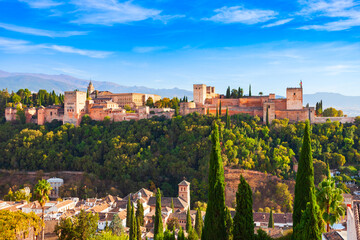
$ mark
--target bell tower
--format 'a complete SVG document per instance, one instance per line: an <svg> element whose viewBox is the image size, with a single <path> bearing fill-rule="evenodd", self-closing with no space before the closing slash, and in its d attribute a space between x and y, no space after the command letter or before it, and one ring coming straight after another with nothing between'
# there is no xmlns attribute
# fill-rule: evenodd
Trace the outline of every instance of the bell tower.
<svg viewBox="0 0 360 240"><path fill-rule="evenodd" d="M189 207L190 207L190 183L185 180L184 180L178 184L179 192L178 194L180 198L181 198L187 202Z"/></svg>
<svg viewBox="0 0 360 240"><path fill-rule="evenodd" d="M94 91L95 90L93 85L91 81L91 79L88 86L88 90L87 88L88 92L88 94L91 95Z"/></svg>

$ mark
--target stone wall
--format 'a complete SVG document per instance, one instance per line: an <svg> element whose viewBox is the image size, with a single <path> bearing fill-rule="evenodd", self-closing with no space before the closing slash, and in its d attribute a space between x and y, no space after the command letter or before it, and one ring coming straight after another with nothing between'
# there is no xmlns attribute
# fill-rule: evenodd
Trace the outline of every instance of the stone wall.
<svg viewBox="0 0 360 240"><path fill-rule="evenodd" d="M328 121L326 120L331 120L332 122L337 121L344 124L345 123L354 123L355 119L355 117L316 117L315 116L313 124L314 123L325 123Z"/></svg>

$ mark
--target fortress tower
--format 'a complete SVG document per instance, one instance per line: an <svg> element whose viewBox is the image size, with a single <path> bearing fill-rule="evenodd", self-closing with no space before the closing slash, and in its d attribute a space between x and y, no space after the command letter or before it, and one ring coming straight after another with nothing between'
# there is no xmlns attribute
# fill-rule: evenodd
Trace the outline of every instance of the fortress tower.
<svg viewBox="0 0 360 240"><path fill-rule="evenodd" d="M287 88L286 95L287 102L286 104L287 110L299 110L303 109L303 89L302 87L300 88Z"/></svg>
<svg viewBox="0 0 360 240"><path fill-rule="evenodd" d="M78 126L80 122L82 117L86 112L86 92L78 91L66 91L64 95L64 114L63 123L70 123L76 125L74 126Z"/></svg>
<svg viewBox="0 0 360 240"><path fill-rule="evenodd" d="M206 95L206 85L204 84L194 84L193 87L193 97L194 101L197 105L197 103L203 104L205 103Z"/></svg>
<svg viewBox="0 0 360 240"><path fill-rule="evenodd" d="M179 190L178 196L187 202L190 208L190 183L185 180L184 180L178 184L178 189L179 187L178 192Z"/></svg>

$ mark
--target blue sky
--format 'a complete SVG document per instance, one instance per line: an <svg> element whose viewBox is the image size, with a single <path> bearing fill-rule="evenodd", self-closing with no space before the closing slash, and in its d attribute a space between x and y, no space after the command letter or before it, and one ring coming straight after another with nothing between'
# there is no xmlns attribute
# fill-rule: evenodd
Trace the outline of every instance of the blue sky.
<svg viewBox="0 0 360 240"><path fill-rule="evenodd" d="M322 91L337 92L347 95L360 95L360 1L350 0L276 0L269 1L259 0L246 1L224 0L181 0L135 0L131 1L109 0L0 0L0 70L12 72L29 72L53 74L67 74L84 79L115 82L124 85L134 85L161 88L171 88L176 87L191 90L193 82L216 86L218 92L224 92L227 86L247 88L250 83L254 92L273 92L284 96L286 86L298 86L299 81L303 80L305 93L312 93Z"/></svg>

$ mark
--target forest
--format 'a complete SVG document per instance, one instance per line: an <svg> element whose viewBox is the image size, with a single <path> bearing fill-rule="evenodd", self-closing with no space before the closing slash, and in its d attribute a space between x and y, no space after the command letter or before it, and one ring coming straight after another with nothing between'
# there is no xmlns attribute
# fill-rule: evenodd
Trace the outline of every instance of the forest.
<svg viewBox="0 0 360 240"><path fill-rule="evenodd" d="M206 201L211 125L214 120L219 123L221 152L225 167L256 170L272 174L284 179L295 179L294 166L299 158L305 122L291 123L286 120L274 120L269 126L262 124L259 118L246 115L235 115L230 118L231 123L227 124L226 116L199 115L195 113L185 116L178 116L171 119L156 117L146 120L123 122L113 122L106 120L97 122L85 117L79 127L54 121L43 126L17 123L0 123L0 165L2 169L34 171L57 171L61 170L82 171L88 173L91 179L111 180L115 186L107 185L92 189L92 180L85 183L86 191L78 191L72 192L81 197L95 195L116 194L123 196L142 187L153 189L160 187L166 196L175 196L177 192L177 185L184 177L191 182L191 198L193 203L197 201ZM331 168L341 169L342 174L336 178L339 186L347 191L343 182L355 180L350 177L356 175L360 157L360 118L353 124L341 124L337 122L329 122L312 126L312 143L315 173L315 185L325 177L327 161Z"/></svg>

